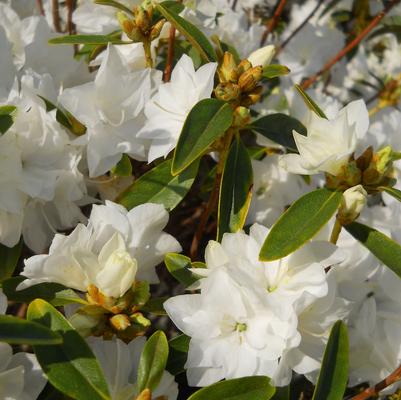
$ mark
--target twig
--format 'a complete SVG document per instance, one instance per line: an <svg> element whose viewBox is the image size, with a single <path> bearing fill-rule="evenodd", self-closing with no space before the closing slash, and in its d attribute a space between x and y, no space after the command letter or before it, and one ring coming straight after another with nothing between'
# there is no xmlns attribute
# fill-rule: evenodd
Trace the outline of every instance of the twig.
<svg viewBox="0 0 401 400"><path fill-rule="evenodd" d="M378 383L374 386L366 389L357 395L351 398L351 400L364 400L368 399L372 397L376 397L379 393L381 391L387 387L393 384L401 379L401 364L397 369L383 380Z"/></svg>
<svg viewBox="0 0 401 400"><path fill-rule="evenodd" d="M40 15L44 16L45 14L44 8L43 5L43 1L41 0L36 0L36 3L39 10Z"/></svg>
<svg viewBox="0 0 401 400"><path fill-rule="evenodd" d="M270 20L262 36L260 45L263 46L265 43L268 36L275 28L281 15L286 4L286 0L279 0L279 2L274 13L272 18Z"/></svg>
<svg viewBox="0 0 401 400"><path fill-rule="evenodd" d="M174 56L174 45L175 41L176 31L175 26L171 25L169 33L168 47L168 51L165 69L164 68L163 81L165 82L169 82L171 78L172 67Z"/></svg>
<svg viewBox="0 0 401 400"><path fill-rule="evenodd" d="M288 37L279 47L276 53L277 54L284 48L288 45L288 44L303 28L316 13L320 7L325 1L326 0L320 0L313 10L311 12L301 24L291 33Z"/></svg>
<svg viewBox="0 0 401 400"><path fill-rule="evenodd" d="M74 33L75 26L74 25L72 21L72 15L75 7L75 3L77 3L73 0L66 0L67 12L67 23L66 27L69 34L70 35Z"/></svg>
<svg viewBox="0 0 401 400"><path fill-rule="evenodd" d="M62 32L61 24L60 24L59 5L58 0L52 0L52 9L53 25L56 32Z"/></svg>
<svg viewBox="0 0 401 400"><path fill-rule="evenodd" d="M354 39L347 45L334 57L324 65L322 69L312 76L303 82L301 86L304 90L308 88L322 75L326 72L359 44L377 25L383 18L394 6L400 2L400 0L392 0L381 12L377 14L365 29Z"/></svg>
<svg viewBox="0 0 401 400"><path fill-rule="evenodd" d="M342 229L342 226L337 217L335 220L335 223L331 234L330 241L331 243L336 244L337 242Z"/></svg>

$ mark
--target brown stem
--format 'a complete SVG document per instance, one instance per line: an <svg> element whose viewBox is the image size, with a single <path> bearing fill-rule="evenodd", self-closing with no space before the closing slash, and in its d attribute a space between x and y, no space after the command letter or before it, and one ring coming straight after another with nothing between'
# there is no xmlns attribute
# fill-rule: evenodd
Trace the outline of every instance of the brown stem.
<svg viewBox="0 0 401 400"><path fill-rule="evenodd" d="M303 82L301 86L305 90L311 86L318 78L326 72L330 70L332 66L336 64L339 61L347 54L357 46L377 25L383 18L394 6L400 2L400 0L392 0L381 12L377 14L365 29L354 39L349 43L329 61L324 65L322 69L312 76Z"/></svg>
<svg viewBox="0 0 401 400"><path fill-rule="evenodd" d="M43 1L41 0L36 0L36 3L39 10L40 15L44 16L45 14L44 8L43 5Z"/></svg>
<svg viewBox="0 0 401 400"><path fill-rule="evenodd" d="M69 34L70 35L72 35L74 33L75 27L72 21L72 16L75 6L75 1L73 0L66 0L67 12L67 23L66 27Z"/></svg>
<svg viewBox="0 0 401 400"><path fill-rule="evenodd" d="M52 9L53 25L56 32L62 32L61 24L60 24L59 5L58 0L52 0Z"/></svg>
<svg viewBox="0 0 401 400"><path fill-rule="evenodd" d="M279 47L276 53L277 54L284 48L288 45L288 44L303 28L316 13L320 7L325 1L326 0L320 0L313 10L311 12L306 18L289 36Z"/></svg>
<svg viewBox="0 0 401 400"><path fill-rule="evenodd" d="M175 26L171 25L169 33L168 47L168 51L165 69L164 68L163 81L165 82L169 82L171 78L172 67L174 56L174 47L176 31Z"/></svg>
<svg viewBox="0 0 401 400"><path fill-rule="evenodd" d="M401 364L395 371L374 386L366 389L357 395L351 398L351 400L365 400L378 395L380 391L400 380L401 380Z"/></svg>
<svg viewBox="0 0 401 400"><path fill-rule="evenodd" d="M276 8L272 18L270 20L262 36L260 45L263 46L265 43L268 36L275 28L286 4L286 0L279 0L278 4Z"/></svg>

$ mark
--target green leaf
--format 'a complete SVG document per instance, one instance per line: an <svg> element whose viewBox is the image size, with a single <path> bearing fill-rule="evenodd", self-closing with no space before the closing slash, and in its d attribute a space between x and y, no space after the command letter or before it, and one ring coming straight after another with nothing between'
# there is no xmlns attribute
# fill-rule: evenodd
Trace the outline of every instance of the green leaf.
<svg viewBox="0 0 401 400"><path fill-rule="evenodd" d="M401 191L397 189L390 187L380 187L377 189L384 191L399 201L401 201Z"/></svg>
<svg viewBox="0 0 401 400"><path fill-rule="evenodd" d="M218 218L217 237L220 242L224 233L229 232L236 232L243 228L249 208L251 199L251 191L253 183L253 173L251 160L248 152L240 139L236 138L233 142L226 160L221 181L218 211Z"/></svg>
<svg viewBox="0 0 401 400"><path fill-rule="evenodd" d="M180 14L185 8L184 4L178 1L174 0L167 0L159 3L163 6L163 7L176 14ZM164 18L160 11L156 8L155 7L153 14L152 21L152 25L153 25L163 18Z"/></svg>
<svg viewBox="0 0 401 400"><path fill-rule="evenodd" d="M170 297L166 296L164 297L152 298L147 301L146 304L140 307L140 311L143 312L147 312L152 314L161 316L163 315L167 315L166 311L164 309L163 305L165 301Z"/></svg>
<svg viewBox="0 0 401 400"><path fill-rule="evenodd" d="M291 388L290 384L286 386L282 387L276 387L276 391L273 397L272 396L272 400L290 400Z"/></svg>
<svg viewBox="0 0 401 400"><path fill-rule="evenodd" d="M22 239L18 244L11 248L4 245L0 244L0 282L4 281L12 276L17 265L21 254L22 248Z"/></svg>
<svg viewBox="0 0 401 400"><path fill-rule="evenodd" d="M155 389L159 383L166 366L169 351L168 342L164 332L160 331L157 331L147 340L139 361L137 381L138 389L139 393L148 387L151 391Z"/></svg>
<svg viewBox="0 0 401 400"><path fill-rule="evenodd" d="M161 204L169 211L173 210L181 201L186 195L190 189L197 175L199 163L194 163L187 169L180 174L175 176L171 175L172 160L168 159L155 167L143 175L138 179L117 198L117 202L121 204L129 210L137 206L148 202L152 203Z"/></svg>
<svg viewBox="0 0 401 400"><path fill-rule="evenodd" d="M166 368L172 375L177 375L184 372L185 370L184 366L187 360L188 355L189 345L191 338L186 335L182 334L172 338L169 342L169 346L170 348L168 360Z"/></svg>
<svg viewBox="0 0 401 400"><path fill-rule="evenodd" d="M57 389L69 396L77 400L110 400L107 384L99 364L86 342L62 315L52 306L48 303L40 299L36 299L28 306L27 319L41 324L60 334L63 339L63 343L58 345L37 345L33 346L34 351L39 363L51 384Z"/></svg>
<svg viewBox="0 0 401 400"><path fill-rule="evenodd" d="M301 86L296 84L295 87L298 92L302 97L307 107L321 117L327 119L327 117L323 111L314 101L302 88Z"/></svg>
<svg viewBox="0 0 401 400"><path fill-rule="evenodd" d="M367 248L382 262L392 270L401 278L401 246L390 238L375 229L360 223L354 222L344 226L347 231Z"/></svg>
<svg viewBox="0 0 401 400"><path fill-rule="evenodd" d="M21 276L17 276L3 281L2 286L4 293L10 301L21 303L28 303L38 298L45 300L56 306L62 306L68 304L75 303L87 305L87 302L73 291L60 284L54 283L43 283L32 286L22 290L16 290L16 288L25 278Z"/></svg>
<svg viewBox="0 0 401 400"><path fill-rule="evenodd" d="M263 74L262 74L264 78L270 79L281 76L286 75L290 72L289 68L283 65L275 64L270 64L264 67L263 68Z"/></svg>
<svg viewBox="0 0 401 400"><path fill-rule="evenodd" d="M130 15L134 15L133 11L127 7L125 5L113 0L94 0L95 4L106 6L109 6L114 8L119 9L125 12Z"/></svg>
<svg viewBox="0 0 401 400"><path fill-rule="evenodd" d="M190 112L187 117L174 152L174 156L172 166L172 174L176 175L182 171L198 158L202 156L216 140L222 136L232 124L233 116L233 112L231 106L226 102L213 98L202 100L195 105Z"/></svg>
<svg viewBox="0 0 401 400"><path fill-rule="evenodd" d="M210 62L217 61L217 56L215 51L213 47L205 35L195 26L178 15L171 9L166 8L162 3L156 4L157 10L191 43L193 47L194 47L198 50L202 57L206 62Z"/></svg>
<svg viewBox="0 0 401 400"><path fill-rule="evenodd" d="M275 392L275 388L270 385L270 378L263 376L252 376L223 381L201 389L189 397L188 400L266 400L271 399Z"/></svg>
<svg viewBox="0 0 401 400"><path fill-rule="evenodd" d="M165 257L164 261L167 268L170 273L177 281L181 283L186 287L191 285L199 279L188 269L193 267L190 258L180 254L174 253L168 253Z"/></svg>
<svg viewBox="0 0 401 400"><path fill-rule="evenodd" d="M120 160L116 165L116 166L111 169L111 173L116 176L125 177L131 176L132 174L132 167L130 159L128 155L124 154L123 154L121 159Z"/></svg>
<svg viewBox="0 0 401 400"><path fill-rule="evenodd" d="M10 105L6 105L4 106L0 106L0 134L5 134L8 130L13 124L14 123L13 116L17 108L14 106Z"/></svg>
<svg viewBox="0 0 401 400"><path fill-rule="evenodd" d="M312 400L342 400L345 392L348 378L349 360L348 361L349 347L347 329L345 325L342 321L337 321L333 326L325 351L321 369L319 375L318 381L314 392Z"/></svg>
<svg viewBox="0 0 401 400"><path fill-rule="evenodd" d="M124 41L120 39L106 35L68 35L64 36L60 36L53 38L48 41L49 44L83 44L100 45L109 43L116 44L131 44L131 41Z"/></svg>
<svg viewBox="0 0 401 400"><path fill-rule="evenodd" d="M264 116L251 123L247 128L251 129L269 139L293 152L298 152L293 135L293 130L303 135L307 135L307 130L301 122L294 118L281 113L277 113Z"/></svg>
<svg viewBox="0 0 401 400"><path fill-rule="evenodd" d="M261 249L260 256L260 261L272 261L286 256L299 248L316 235L319 231L330 219L334 215L340 204L342 199L342 193L323 188L308 193L297 200L290 207L277 221L270 231Z"/></svg>
<svg viewBox="0 0 401 400"><path fill-rule="evenodd" d="M62 338L58 333L54 332L49 329L44 327L40 324L12 316L8 315L0 315L0 341L9 343L10 344L26 344L30 345L45 344L58 344L63 342Z"/></svg>

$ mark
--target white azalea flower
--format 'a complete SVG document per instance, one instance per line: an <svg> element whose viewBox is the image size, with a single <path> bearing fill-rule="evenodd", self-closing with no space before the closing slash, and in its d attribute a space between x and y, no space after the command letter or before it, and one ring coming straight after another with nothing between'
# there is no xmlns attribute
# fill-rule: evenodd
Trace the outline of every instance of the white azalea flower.
<svg viewBox="0 0 401 400"><path fill-rule="evenodd" d="M25 260L25 267L22 274L28 278L19 285L19 290L42 282L55 282L80 291L86 292L89 285L94 285L105 295L118 298L123 295L132 285L137 277L140 280L148 279L151 283L158 282L154 267L161 262L166 253L182 250L177 241L171 236L161 231L168 221L168 214L161 205L151 204L144 204L134 208L129 212L123 207L107 201L106 206L94 206L88 226L79 224L69 236L57 234L54 238L48 255L38 255Z"/></svg>
<svg viewBox="0 0 401 400"><path fill-rule="evenodd" d="M271 45L266 46L258 49L253 52L247 57L248 61L250 61L253 67L258 66L260 65L264 67L270 64L271 61L275 53L275 46Z"/></svg>
<svg viewBox="0 0 401 400"><path fill-rule="evenodd" d="M5 314L8 305L7 298L3 292L3 291L0 287L0 315Z"/></svg>
<svg viewBox="0 0 401 400"><path fill-rule="evenodd" d="M332 119L321 118L312 111L309 112L309 119L305 125L307 129L307 137L293 130L294 139L298 148L299 154L289 154L282 156L280 161L282 166L290 172L301 174L316 174L320 172L325 172L335 175L339 173L344 165L346 165L351 154L357 149L359 142L366 133L369 125L369 118L365 103L361 100L350 103L340 111L336 117Z"/></svg>
<svg viewBox="0 0 401 400"><path fill-rule="evenodd" d="M77 141L87 146L87 156L90 176L96 176L106 173L120 160L123 153L127 153L134 158L140 160L145 160L146 141L137 137L136 132L140 129L142 122L140 115L145 103L149 99L151 91L151 73L149 69L131 72L114 46L109 45L104 59L94 81L80 86L65 90L61 95L59 99L62 105L87 127L87 133Z"/></svg>
<svg viewBox="0 0 401 400"><path fill-rule="evenodd" d="M92 338L88 339L89 344L92 349L102 368L107 382L112 400L131 400L139 394L136 383L140 356L145 345L146 337L138 337L127 344L115 337L111 340L104 340L100 338ZM174 377L166 371L164 371L160 382L157 387L152 393L152 398L156 398L159 396L165 396L166 400L176 400L178 393L178 387L174 380Z"/></svg>
<svg viewBox="0 0 401 400"><path fill-rule="evenodd" d="M214 76L217 65L216 63L208 63L201 67L196 72L191 58L184 54L178 62L172 72L171 81L160 85L157 92L145 106L145 114L147 118L145 125L141 130L139 134L141 138L151 139L151 143L148 155L148 161L150 162L159 157L166 157L169 152L175 147L182 129L183 125L188 114L195 105L201 100L211 96L214 84Z"/></svg>
<svg viewBox="0 0 401 400"><path fill-rule="evenodd" d="M0 76L0 102L6 99L11 88L14 82L16 71L13 61L11 51L12 47L6 37L4 29L0 25L0 54L2 55L0 59L0 69L2 72Z"/></svg>

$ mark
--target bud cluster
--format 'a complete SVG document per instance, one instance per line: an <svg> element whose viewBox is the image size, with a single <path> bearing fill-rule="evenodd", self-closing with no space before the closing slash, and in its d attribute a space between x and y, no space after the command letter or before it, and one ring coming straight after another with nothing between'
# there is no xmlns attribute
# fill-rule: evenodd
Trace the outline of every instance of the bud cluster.
<svg viewBox="0 0 401 400"><path fill-rule="evenodd" d="M150 1L146 0L141 5L133 7L133 17L128 17L127 14L121 11L116 14L121 27L125 34L134 42L151 42L159 36L165 22L165 19L154 19L154 6Z"/></svg>
<svg viewBox="0 0 401 400"><path fill-rule="evenodd" d="M396 181L395 176L393 162L397 157L389 145L376 152L375 153L370 145L356 160L353 154L348 163L342 167L341 173L336 176L330 174L326 174L327 187L334 189L344 190L357 185L361 184L368 194L374 194L380 192L382 186L390 187L394 185Z"/></svg>
<svg viewBox="0 0 401 400"><path fill-rule="evenodd" d="M123 296L118 299L104 295L96 286L90 285L86 294L88 304L78 309L71 318L71 322L80 333L85 336L89 335L102 336L106 338L110 338L115 334L123 340L131 340L138 336L142 336L151 323L140 311L150 298L149 285L147 282L137 281Z"/></svg>

